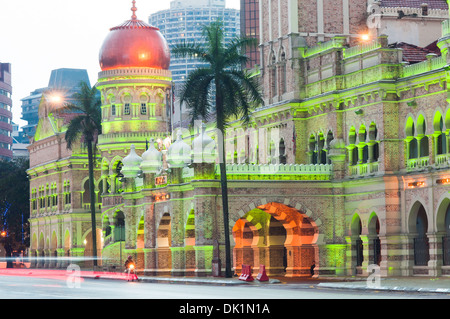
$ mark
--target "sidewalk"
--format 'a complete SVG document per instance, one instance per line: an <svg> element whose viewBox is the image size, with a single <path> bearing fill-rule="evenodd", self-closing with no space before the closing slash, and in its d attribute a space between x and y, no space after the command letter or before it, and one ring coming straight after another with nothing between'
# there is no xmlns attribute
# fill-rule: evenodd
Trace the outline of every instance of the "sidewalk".
<svg viewBox="0 0 450 319"><path fill-rule="evenodd" d="M308 288L322 288L343 289L364 290L387 291L430 293L450 294L450 277L439 277L435 278L427 277L396 277L382 278L378 281L367 281L367 278L361 277L335 277L309 278L293 278L279 277L269 278L269 281L263 282L256 280L249 282L243 281L236 277L231 278L217 277L188 277L154 276L139 276L139 282L177 284L202 284L227 286L246 285L296 285ZM123 276L119 277L105 273L95 274L84 276L97 279L125 279Z"/></svg>
<svg viewBox="0 0 450 319"><path fill-rule="evenodd" d="M368 280L369 282L365 279L348 281L326 282L317 283L317 287L322 288L347 289L365 290L384 291L414 292L425 293L437 293L450 294L450 277L394 277L382 278L377 282Z"/></svg>
<svg viewBox="0 0 450 319"><path fill-rule="evenodd" d="M216 285L231 286L238 285L261 284L281 284L282 282L278 279L273 278L266 282L261 282L255 279L253 282L240 281L238 277L229 278L221 277L187 277L165 276L146 276L138 275L138 282L156 283L179 284L201 284ZM127 280L126 274L120 273L96 272L83 272L81 276L85 278L96 279Z"/></svg>

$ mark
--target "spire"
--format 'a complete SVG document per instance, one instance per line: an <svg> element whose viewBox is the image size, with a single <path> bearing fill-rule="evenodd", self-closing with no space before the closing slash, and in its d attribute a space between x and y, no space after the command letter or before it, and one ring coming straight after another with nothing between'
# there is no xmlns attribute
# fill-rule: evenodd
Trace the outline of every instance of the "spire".
<svg viewBox="0 0 450 319"><path fill-rule="evenodd" d="M136 1L134 0L132 1L133 7L131 9L132 13L133 11L132 20L137 20L136 12L137 10L136 5L135 7Z"/></svg>

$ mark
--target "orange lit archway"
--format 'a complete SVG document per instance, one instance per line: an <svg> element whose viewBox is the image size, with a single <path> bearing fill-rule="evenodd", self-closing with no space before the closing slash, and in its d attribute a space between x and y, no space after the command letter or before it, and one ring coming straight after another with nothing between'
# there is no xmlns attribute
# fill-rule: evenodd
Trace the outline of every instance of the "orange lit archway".
<svg viewBox="0 0 450 319"><path fill-rule="evenodd" d="M318 263L318 249L316 244L318 237L318 227L307 215L292 207L278 203L273 202L259 206L250 211L237 221L233 228L233 235L235 242L233 254L233 262L237 273L239 273L243 264L252 266L256 273L260 265L264 265L268 274L274 276L286 275L290 277L311 276L311 266Z"/></svg>

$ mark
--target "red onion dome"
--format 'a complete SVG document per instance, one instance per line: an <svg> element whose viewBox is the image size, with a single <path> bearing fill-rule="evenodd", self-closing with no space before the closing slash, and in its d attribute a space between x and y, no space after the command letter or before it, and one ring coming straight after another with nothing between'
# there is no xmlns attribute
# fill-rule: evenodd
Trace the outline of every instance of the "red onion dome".
<svg viewBox="0 0 450 319"><path fill-rule="evenodd" d="M121 68L137 68L142 67L169 70L170 62L170 51L167 42L160 32L158 28L151 26L140 20L137 20L135 13L136 9L134 5L135 1L133 1L133 14L132 19L127 21L120 25L111 29L102 46L99 56L99 61L102 71Z"/></svg>

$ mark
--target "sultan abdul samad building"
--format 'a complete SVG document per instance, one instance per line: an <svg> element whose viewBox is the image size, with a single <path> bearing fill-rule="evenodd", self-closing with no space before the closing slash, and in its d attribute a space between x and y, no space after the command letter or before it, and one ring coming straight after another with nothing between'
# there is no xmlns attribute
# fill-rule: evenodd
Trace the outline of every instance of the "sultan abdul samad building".
<svg viewBox="0 0 450 319"><path fill-rule="evenodd" d="M388 0L367 3L360 0L318 1L284 0L277 1L260 0L260 43L261 65L257 74L262 83L265 104L254 111L250 125L243 127L239 121L231 123L226 134L227 169L229 198L229 220L234 271L239 274L243 264L252 266L257 273L259 265L265 265L268 275L310 276L310 265L315 264L315 275L367 275L368 265L379 264L381 276L450 275L450 156L449 64L450 28L447 2L438 0L428 1L426 7L412 1ZM212 128L170 132L168 108L171 90L170 55L166 42L157 29L137 19L133 12L132 19L112 29L103 44L100 54L100 71L97 85L102 97L103 133L99 138L95 176L98 252L104 267L121 264L127 255L134 255L142 274L211 275L215 260L225 261L220 175L213 148L216 136ZM64 132L71 115L52 111L56 106L44 95L39 112L40 118L35 139L30 147L31 255L39 257L90 256L92 247L87 157L82 149L67 150ZM38 258L35 267L65 267L67 262L64 258ZM398 38L401 31L408 40L414 32L427 35L425 44L391 41L390 36ZM359 34L371 31L371 39L364 42ZM376 25L368 28L368 15Z"/></svg>

